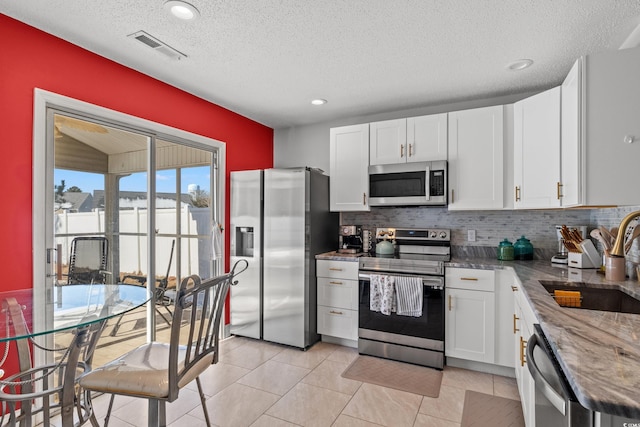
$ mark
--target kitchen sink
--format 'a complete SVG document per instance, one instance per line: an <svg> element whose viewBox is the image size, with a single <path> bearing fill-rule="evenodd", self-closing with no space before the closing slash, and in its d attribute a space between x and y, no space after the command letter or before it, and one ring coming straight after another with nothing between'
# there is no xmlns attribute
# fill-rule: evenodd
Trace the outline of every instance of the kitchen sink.
<svg viewBox="0 0 640 427"><path fill-rule="evenodd" d="M602 288L595 284L540 280L541 285L553 296L555 290L572 291L579 291L581 295L580 307L572 307L572 308L596 310L623 313L640 314L640 301L621 290L613 288Z"/></svg>

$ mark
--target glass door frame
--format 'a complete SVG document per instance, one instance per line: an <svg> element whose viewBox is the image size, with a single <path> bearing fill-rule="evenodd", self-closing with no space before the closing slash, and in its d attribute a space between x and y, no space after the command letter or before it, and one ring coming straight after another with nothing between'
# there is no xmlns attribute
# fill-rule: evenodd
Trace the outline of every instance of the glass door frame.
<svg viewBox="0 0 640 427"><path fill-rule="evenodd" d="M33 180L32 184L33 202L32 240L33 252L33 274L34 306L33 319L34 325L44 325L53 313L45 311L53 297L46 292L52 289L54 277L54 233L53 216L47 209L53 206L53 193L54 147L53 124L48 122L47 117L52 109L62 113L149 136L147 155L147 169L148 175L147 190L149 195L147 205L149 210L148 221L148 256L149 264L148 273L151 277L155 277L155 238L154 234L155 218L155 140L160 139L210 151L217 160L217 165L213 165L213 170L217 175L217 179L211 178L211 197L217 201L212 212L212 221L225 224L225 204L226 146L223 142L140 118L54 93L36 88L34 99L33 158ZM155 332L155 324L154 307L148 307L147 312L148 321L147 340L153 340ZM215 275L223 272L226 255L223 247L222 261L213 266Z"/></svg>

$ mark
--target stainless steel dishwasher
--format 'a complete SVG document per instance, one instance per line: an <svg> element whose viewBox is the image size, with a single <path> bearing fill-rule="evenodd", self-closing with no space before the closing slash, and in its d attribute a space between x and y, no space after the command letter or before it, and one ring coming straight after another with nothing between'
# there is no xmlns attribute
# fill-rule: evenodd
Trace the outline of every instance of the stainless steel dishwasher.
<svg viewBox="0 0 640 427"><path fill-rule="evenodd" d="M566 427L570 426L589 427L594 425L594 412L583 407L578 401L563 373L539 325L535 323L534 332L527 344L527 365L535 383L535 427Z"/></svg>

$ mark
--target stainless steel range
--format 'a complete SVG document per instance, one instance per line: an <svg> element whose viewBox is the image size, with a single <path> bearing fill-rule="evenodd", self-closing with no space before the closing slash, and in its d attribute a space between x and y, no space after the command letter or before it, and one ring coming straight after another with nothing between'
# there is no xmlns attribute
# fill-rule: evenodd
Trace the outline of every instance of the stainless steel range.
<svg viewBox="0 0 640 427"><path fill-rule="evenodd" d="M360 354L365 354L442 369L444 365L444 292L445 286L444 263L450 260L450 229L377 228L376 241L385 247L385 254L377 254L361 258L359 265L359 333L358 345ZM384 298L393 292L397 307L389 309ZM389 242L393 242L394 248L393 253L388 253ZM407 305L406 300L411 306L409 310L400 309L401 305Z"/></svg>

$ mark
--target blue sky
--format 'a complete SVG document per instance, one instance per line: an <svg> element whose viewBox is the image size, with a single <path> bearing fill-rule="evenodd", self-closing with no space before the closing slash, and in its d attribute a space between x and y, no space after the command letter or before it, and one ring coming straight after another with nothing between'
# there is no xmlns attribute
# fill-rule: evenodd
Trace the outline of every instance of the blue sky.
<svg viewBox="0 0 640 427"><path fill-rule="evenodd" d="M54 181L55 185L60 185L61 180L65 180L65 190L75 185L84 192L92 193L94 189L104 189L104 175L98 174L68 170L56 169L54 173ZM187 193L188 184L198 184L201 190L209 192L209 167L197 167L195 168L182 169L181 193ZM121 179L121 191L146 191L147 186L145 173L137 173ZM156 182L157 192L175 192L175 170L158 171L156 177Z"/></svg>

